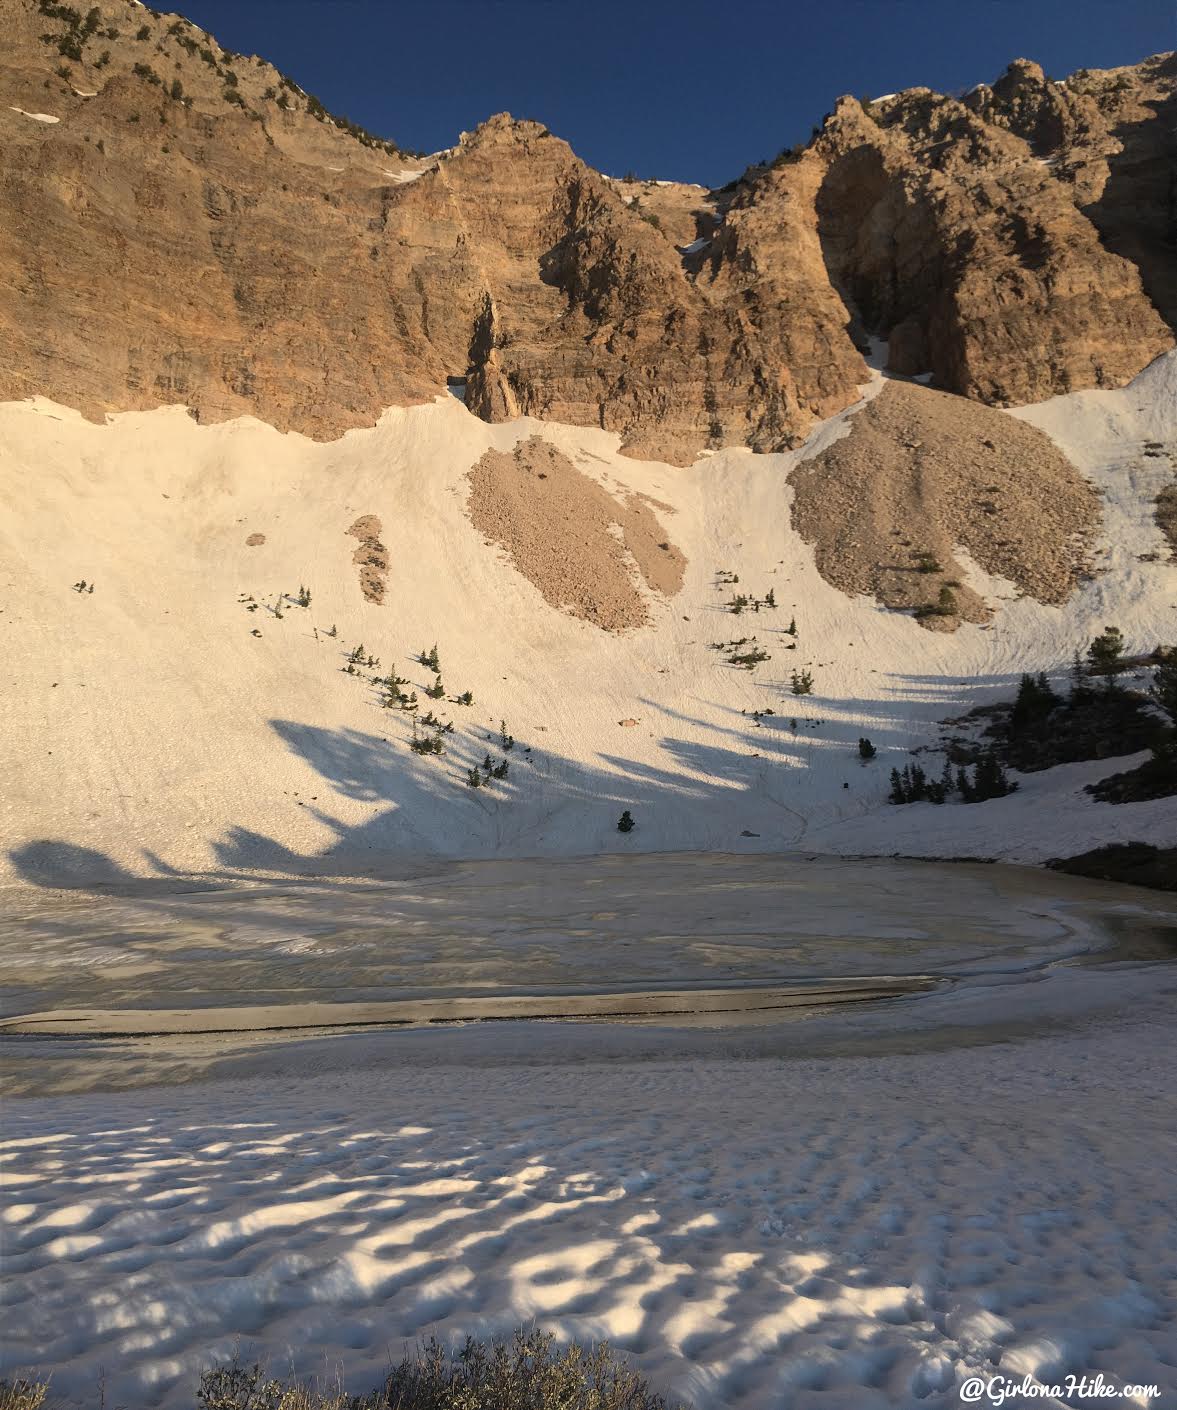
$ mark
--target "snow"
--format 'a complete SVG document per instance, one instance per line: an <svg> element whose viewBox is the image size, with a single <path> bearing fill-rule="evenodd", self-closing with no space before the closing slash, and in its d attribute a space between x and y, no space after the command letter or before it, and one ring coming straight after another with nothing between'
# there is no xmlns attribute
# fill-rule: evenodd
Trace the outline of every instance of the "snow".
<svg viewBox="0 0 1177 1410"><path fill-rule="evenodd" d="M708 246L711 242L711 239L706 237L699 237L686 246L680 248L680 254L685 256L697 253Z"/></svg>
<svg viewBox="0 0 1177 1410"><path fill-rule="evenodd" d="M1138 456L1142 440L1174 438L1177 355L1166 355L1122 391L1083 392L1011 413L1042 426L1103 492L1106 515L1097 575L1061 610L1024 598L1004 604L995 624L942 635L828 586L788 522L789 469L849 429L854 408L824 423L798 452L772 456L722 450L683 470L621 456L611 433L525 420L488 426L453 397L386 413L377 425L323 445L246 420L199 426L180 408L113 416L101 427L40 399L0 407L5 513L0 519L7 718L0 763L8 784L0 838L7 880L48 880L63 868L148 874L369 870L402 857L575 855L604 851L684 850L962 853L1028 861L1084 850L1116 837L1163 841L1177 835L1177 799L1126 805L1095 804L1081 785L1118 767L1108 762L1027 777L1016 796L977 806L896 809L885 802L889 769L938 739L940 720L1008 693L1022 670L1058 670L1108 622L1118 623L1134 653L1177 638L1177 567L1167 560L1150 508L1168 462ZM471 526L463 511L466 471L489 447L504 448L541 433L615 493L640 491L671 507L658 514L689 562L681 595L651 602L651 626L619 637L557 612ZM357 641L422 687L410 656L437 640L449 691L473 690L473 709L445 708L457 723L444 761L411 755L405 718L380 709L375 690L339 669ZM391 559L385 608L363 600L346 528L368 512L380 516ZM505 721L518 743L507 788L474 796L463 780ZM735 618L719 609L732 590L716 584L717 569L739 573L742 591L775 592L779 610ZM773 657L753 673L729 668L708 643L756 633ZM313 607L270 615L276 594L311 586ZM812 666L816 694L798 701L788 686L792 664ZM863 768L855 755L860 734L876 742L878 759ZM781 629L796 615L800 649L786 654ZM639 826L623 839L614 825L626 806ZM70 590L81 577L97 584L93 595ZM249 614L239 594L268 605Z"/></svg>
<svg viewBox="0 0 1177 1410"><path fill-rule="evenodd" d="M30 112L14 105L10 105L10 110L36 121L47 124L55 124L59 122L60 118L54 115L37 112Z"/></svg>
<svg viewBox="0 0 1177 1410"><path fill-rule="evenodd" d="M805 860L817 853L959 853L1034 861L1108 841L1177 836L1177 801L1098 805L1081 786L1135 760L1082 764L1024 777L1017 794L977 806L886 805L887 775L950 716L1009 691L1021 670L1056 669L1110 620L1137 651L1176 637L1177 568L1164 560L1150 501L1170 471L1140 443L1174 438L1177 353L1117 392L1085 392L1011 413L1041 426L1103 491L1099 574L1063 609L1040 606L962 555L967 578L1002 608L994 624L943 636L827 586L789 524L789 470L851 430L852 407L787 456L718 451L685 470L623 457L613 434L529 420L487 425L447 394L323 445L246 420L198 426L181 407L112 416L101 426L41 398L0 406L0 628L5 649L0 921L6 1012L236 1009L301 1004L678 990L927 974L931 991L882 1003L623 1024L491 1022L381 1032L11 1040L0 1048L6 1085L0 1216L9 1284L0 1375L51 1369L56 1403L91 1404L102 1371L110 1403L168 1410L191 1404L193 1375L239 1346L305 1373L345 1367L350 1389L367 1390L417 1337L504 1333L532 1319L564 1338L612 1339L667 1393L700 1410L955 1407L967 1376L1091 1374L1173 1390L1177 1348L1171 1089L1173 970L1123 953L1095 963L1085 951L1123 931L1171 944L1173 899L1006 868ZM481 455L541 433L614 493L646 493L689 562L684 591L626 637L553 612L464 517L464 473ZM441 761L411 754L407 726L341 666L358 642L421 686L412 654L438 641L447 688L475 692ZM374 513L390 558L387 607L363 600L347 527ZM515 737L510 782L495 796L463 785L505 721ZM709 642L756 633L774 657L753 674L725 667ZM777 613L726 615L719 568L779 602ZM814 668L815 696L788 694L792 662ZM313 605L266 610L306 582ZM46 889L68 882L113 884L126 894ZM786 654L781 629L796 615L800 647ZM855 754L862 733L880 752L865 766Z"/></svg>
<svg viewBox="0 0 1177 1410"><path fill-rule="evenodd" d="M424 174L425 168L419 170L403 169L394 170L384 169L383 174L398 184L405 184L416 180Z"/></svg>
<svg viewBox="0 0 1177 1410"><path fill-rule="evenodd" d="M282 1372L346 1374L349 1390L367 1390L418 1337L505 1334L524 1321L591 1342L608 1337L666 1392L701 1410L955 1407L963 1379L978 1374L1045 1379L1101 1371L1112 1385L1155 1382L1162 1395L1128 1403L1162 1405L1174 1388L1177 1224L1169 1181L1177 1146L1167 1115L1177 1042L1171 1023L1172 980L1114 968L1098 972L1121 1016L1078 1032L978 1046L817 1057L732 1033L514 1025L344 1037L220 1055L218 1080L7 1103L4 1139L6 1276L22 1293L7 1306L0 1374L52 1366L55 1404L90 1404L101 1369L112 1404L190 1406L194 1374L241 1345Z"/></svg>

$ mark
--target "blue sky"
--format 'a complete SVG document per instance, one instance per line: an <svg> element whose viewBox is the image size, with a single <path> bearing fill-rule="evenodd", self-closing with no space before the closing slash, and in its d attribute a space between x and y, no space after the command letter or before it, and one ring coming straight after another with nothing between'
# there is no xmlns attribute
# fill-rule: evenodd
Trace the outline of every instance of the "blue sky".
<svg viewBox="0 0 1177 1410"><path fill-rule="evenodd" d="M753 162L805 138L840 94L875 95L922 83L947 93L995 78L1013 57L1034 58L1055 78L1081 67L1109 67L1177 46L1177 7L1172 0L707 0L304 0L182 0L177 7L233 50L262 54L335 110L412 149L438 150L497 110L537 119L568 140L582 158L605 172L721 184Z"/></svg>

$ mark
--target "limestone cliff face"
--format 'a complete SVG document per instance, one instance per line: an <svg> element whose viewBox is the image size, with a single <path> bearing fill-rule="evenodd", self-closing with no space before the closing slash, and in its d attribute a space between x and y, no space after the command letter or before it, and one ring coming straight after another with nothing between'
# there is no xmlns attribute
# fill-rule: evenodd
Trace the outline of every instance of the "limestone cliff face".
<svg viewBox="0 0 1177 1410"><path fill-rule="evenodd" d="M1086 105L1051 93L1015 101L1006 85L1006 101L1026 135L984 120L966 104L918 88L871 106L869 113L855 99L842 99L814 146L826 161L826 175L816 201L828 265L872 330L891 338L891 367L902 373L932 372L935 385L988 403L1018 404L1085 387L1122 385L1173 342L1172 334L1146 294L1136 265L1106 248L1095 225L1077 205L1073 192L1031 145L1054 141L1070 125L1077 132L1092 117Z"/></svg>
<svg viewBox="0 0 1177 1410"><path fill-rule="evenodd" d="M1023 402L1080 386L1121 384L1172 340L1153 303L1167 276L1144 271L1167 237L1158 210L1173 64L1157 60L1132 71L1119 97L1050 85L1026 65L963 104L917 89L870 111L844 99L808 152L751 173L721 196L690 187L612 180L590 169L544 127L499 116L434 158L415 158L339 119L262 60L229 53L188 21L122 0L104 0L84 14L54 0L0 0L7 42L0 62L0 399L45 394L93 416L181 401L206 420L251 413L281 428L325 439L374 420L383 407L437 396L449 377L466 378L468 407L491 421L527 414L617 431L629 453L686 463L706 447L739 444L766 451L794 444L815 421L852 402L864 377L863 328L890 336L893 365L985 402ZM1116 206L1117 189L1141 197L1147 230Z"/></svg>
<svg viewBox="0 0 1177 1410"><path fill-rule="evenodd" d="M383 406L436 396L449 377L466 377L470 410L493 421L525 414L617 430L630 452L689 462L707 445L748 444L767 450L790 444L819 416L852 400L865 373L809 229L806 278L792 281L790 317L750 317L690 271L672 236L692 233L683 216L704 192L609 182L538 124L493 118L448 153L424 162L369 145L324 118L273 69L223 52L204 33L120 0L105 0L91 34L26 0L2 0L21 43L5 81L1 258L12 276L0 298L0 328L12 356L0 376L0 397L42 392L97 416L108 410L182 401L209 420L252 412L280 427L326 438L375 419ZM42 45L33 32L43 26L83 54L66 79L54 72L58 43ZM47 124L25 114L43 110L60 121Z"/></svg>
<svg viewBox="0 0 1177 1410"><path fill-rule="evenodd" d="M1039 65L1017 60L991 89L983 85L963 100L988 122L1004 127L1025 139L1072 196L1077 206L1099 231L1107 248L1137 265L1144 288L1170 327L1177 325L1177 54L1153 56L1136 66L1110 70L1081 70L1060 84L1045 78Z"/></svg>

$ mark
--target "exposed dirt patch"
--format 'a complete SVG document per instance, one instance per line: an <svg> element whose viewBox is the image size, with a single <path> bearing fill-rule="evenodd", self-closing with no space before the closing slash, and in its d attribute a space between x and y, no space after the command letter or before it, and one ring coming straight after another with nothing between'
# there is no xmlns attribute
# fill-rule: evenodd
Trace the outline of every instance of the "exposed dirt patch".
<svg viewBox="0 0 1177 1410"><path fill-rule="evenodd" d="M922 624L951 631L963 620L984 622L992 613L981 597L963 585L965 573L953 553L961 545L987 572L1010 580L1024 593L1046 604L1065 602L1086 566L1088 546L1100 519L1099 495L1042 431L996 410L918 385L893 381L853 419L850 434L792 472L794 526L815 549L817 567L828 582L849 594L871 594L888 607L923 609Z"/></svg>
<svg viewBox="0 0 1177 1410"><path fill-rule="evenodd" d="M646 499L634 493L618 500L541 437L531 437L509 454L489 450L470 471L467 511L475 528L509 552L515 565L551 605L611 632L642 626L649 618L641 583L667 597L681 589L686 560L671 541Z"/></svg>
<svg viewBox="0 0 1177 1410"><path fill-rule="evenodd" d="M381 604L384 598L389 559L388 552L380 538L382 527L380 519L376 515L369 514L359 517L346 532L360 541L353 555L353 562L359 565L360 586L365 599L376 604Z"/></svg>
<svg viewBox="0 0 1177 1410"><path fill-rule="evenodd" d="M246 546L260 546L266 543L266 537L265 533L255 532L249 535L245 541Z"/></svg>

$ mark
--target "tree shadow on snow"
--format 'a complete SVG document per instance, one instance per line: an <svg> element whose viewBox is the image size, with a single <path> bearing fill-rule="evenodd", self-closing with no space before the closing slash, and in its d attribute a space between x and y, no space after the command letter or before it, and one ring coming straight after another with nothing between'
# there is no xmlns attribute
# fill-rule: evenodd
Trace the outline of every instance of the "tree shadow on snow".
<svg viewBox="0 0 1177 1410"><path fill-rule="evenodd" d="M935 746L937 720L961 714L977 701L1012 693L1016 675L993 675L960 685L934 676L881 675L879 698L832 701L765 690L767 713L720 707L727 722L713 723L641 697L641 729L655 736L668 765L602 752L595 763L574 761L544 747L540 734L505 753L497 734L475 725L445 736L445 756L425 759L409 751L403 716L390 715L387 735L353 728L332 729L280 718L269 722L277 737L324 781L322 791L285 795L292 814L305 811L329 834L323 846L304 852L261 832L238 825L210 843L218 867L195 872L177 869L151 850L142 854L154 877L137 876L100 851L57 838L37 839L8 854L20 878L41 887L150 894L153 886L169 892L229 884L260 872L283 877L352 877L419 863L492 854L509 844L511 856L552 854L547 837L552 819L584 816L583 853L624 848L613 835L619 811L627 807L657 818L669 809L732 817L730 844L720 828L707 845L739 851L748 835L788 850L799 846L814 806L824 807L823 822L859 814L882 803L891 764L903 764L913 744L912 698L922 701L928 744ZM466 787L467 774L487 755L510 761L510 778L489 788ZM865 767L857 756L858 738L868 734L879 754ZM347 821L333 811L332 800L348 800ZM355 804L371 806L371 816L355 820ZM554 855L569 856L566 833ZM794 800L807 814L790 810Z"/></svg>

